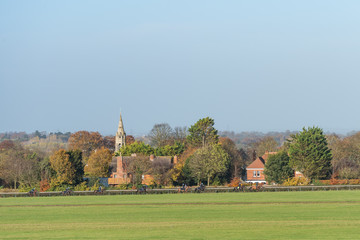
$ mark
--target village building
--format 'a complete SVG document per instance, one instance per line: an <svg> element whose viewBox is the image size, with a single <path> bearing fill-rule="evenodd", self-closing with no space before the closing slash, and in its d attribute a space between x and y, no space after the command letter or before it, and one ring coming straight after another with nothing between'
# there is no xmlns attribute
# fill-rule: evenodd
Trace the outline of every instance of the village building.
<svg viewBox="0 0 360 240"><path fill-rule="evenodd" d="M265 164L269 156L273 154L275 154L278 152L264 152L266 153L262 156L253 161L250 165L246 167L247 178L246 182L255 183L266 183L265 174L264 175ZM294 171L294 177L300 178L305 176L300 172L298 171Z"/></svg>
<svg viewBox="0 0 360 240"><path fill-rule="evenodd" d="M117 156L113 157L112 161L110 164L111 174L108 180L108 185L113 185L113 186L121 184L126 184L131 183L132 175L126 170L130 162L135 160L136 157L138 157L135 153L130 156ZM125 132L121 114L120 113L120 118L116 135L115 140L115 151L118 152L121 147L126 146L126 134ZM177 162L177 156L158 156L150 155L149 158L151 164L162 164L173 167ZM147 174L142 176L142 183L149 185L153 183L154 179L151 175Z"/></svg>
<svg viewBox="0 0 360 240"><path fill-rule="evenodd" d="M276 152L265 152L265 153L263 156L259 157L255 160L246 168L247 178L246 182L255 183L266 183L264 172L265 164L269 156L269 155L276 154Z"/></svg>

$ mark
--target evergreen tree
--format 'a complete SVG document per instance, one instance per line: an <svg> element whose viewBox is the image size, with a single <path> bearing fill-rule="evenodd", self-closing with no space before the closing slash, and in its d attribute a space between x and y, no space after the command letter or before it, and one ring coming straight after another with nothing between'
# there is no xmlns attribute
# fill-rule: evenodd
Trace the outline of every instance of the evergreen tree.
<svg viewBox="0 0 360 240"><path fill-rule="evenodd" d="M208 117L207 117L197 121L194 125L189 128L189 134L187 137L188 142L194 146L197 147L204 147L209 144L214 144L218 143L218 138L219 138L217 130L213 127L214 123L214 120Z"/></svg>
<svg viewBox="0 0 360 240"><path fill-rule="evenodd" d="M273 182L278 183L282 183L289 178L293 177L294 175L294 170L290 167L289 163L290 159L287 153L283 151L276 154L270 155L269 156L267 161L265 165L265 168L264 173L266 177L266 181L270 183Z"/></svg>
<svg viewBox="0 0 360 240"><path fill-rule="evenodd" d="M73 184L76 185L82 182L83 182L84 172L84 166L82 156L82 151L80 150L70 150L72 151L67 151L67 153L69 156L69 160L75 172L74 173Z"/></svg>
<svg viewBox="0 0 360 240"><path fill-rule="evenodd" d="M331 164L332 156L331 151L328 147L327 141L325 136L321 128L315 127L309 128L307 129L303 128L303 131L295 135L291 136L290 144L289 148L290 164L294 169L303 173L306 178L313 179L325 179L330 177L331 173Z"/></svg>

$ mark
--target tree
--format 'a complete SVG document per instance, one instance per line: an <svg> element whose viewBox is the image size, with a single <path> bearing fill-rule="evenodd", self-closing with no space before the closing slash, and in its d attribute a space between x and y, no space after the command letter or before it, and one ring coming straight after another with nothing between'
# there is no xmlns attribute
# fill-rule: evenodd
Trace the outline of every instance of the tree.
<svg viewBox="0 0 360 240"><path fill-rule="evenodd" d="M149 136L150 138L150 144L155 147L161 147L172 143L173 139L173 131L169 124L165 123L160 123L162 124L155 124L150 132Z"/></svg>
<svg viewBox="0 0 360 240"><path fill-rule="evenodd" d="M50 162L52 169L56 172L55 177L52 181L54 185L73 184L73 180L75 175L75 170L71 163L69 159L71 157L66 152L64 149L60 149L50 156Z"/></svg>
<svg viewBox="0 0 360 240"><path fill-rule="evenodd" d="M35 183L39 180L39 163L40 159L37 154L24 148L18 144L14 144L13 146L7 145L7 149L3 148L0 151L0 178L8 183L12 183L15 189L17 188L18 184L25 186L30 186Z"/></svg>
<svg viewBox="0 0 360 240"><path fill-rule="evenodd" d="M84 172L84 165L82 159L82 154L81 150L71 150L66 152L69 156L69 160L74 170L74 173L73 184L76 185L82 182L83 182Z"/></svg>
<svg viewBox="0 0 360 240"><path fill-rule="evenodd" d="M170 172L172 165L170 162L165 159L157 159L152 162L150 171L156 183L157 183L161 185L167 185L170 179L170 176L171 172Z"/></svg>
<svg viewBox="0 0 360 240"><path fill-rule="evenodd" d="M208 117L207 117L197 121L194 125L189 128L189 134L187 137L188 142L192 145L198 147L204 147L209 144L216 144L218 141L218 137L217 130L213 127L214 123L214 120Z"/></svg>
<svg viewBox="0 0 360 240"><path fill-rule="evenodd" d="M126 145L131 145L132 144L136 141L134 137L135 136L129 135L127 135L126 138Z"/></svg>
<svg viewBox="0 0 360 240"><path fill-rule="evenodd" d="M273 182L281 184L282 183L286 180L293 177L294 175L294 170L290 167L289 163L290 159L287 153L288 152L283 151L276 154L269 155L268 160L266 161L264 173L266 177L266 181L270 183Z"/></svg>
<svg viewBox="0 0 360 240"><path fill-rule="evenodd" d="M185 145L179 142L175 142L175 144L171 145L167 145L160 147L156 148L155 150L155 154L158 156L173 156L177 155L177 156L183 153L185 149Z"/></svg>
<svg viewBox="0 0 360 240"><path fill-rule="evenodd" d="M112 154L110 150L106 148L102 147L102 148L97 150L90 155L87 165L85 168L87 174L91 176L98 177L108 177L109 175L109 169L112 158Z"/></svg>
<svg viewBox="0 0 360 240"><path fill-rule="evenodd" d="M83 152L83 156L86 161L89 156L90 156L91 152L99 148L103 145L103 141L102 137L98 132L78 131L78 132L71 134L70 138L69 139L69 148L70 150L74 150L78 149L82 151Z"/></svg>
<svg viewBox="0 0 360 240"><path fill-rule="evenodd" d="M138 155L130 159L129 158L123 159L123 163L127 173L130 174L131 178L131 182L136 185L138 185L142 183L142 177L145 173L149 171L151 164L151 162L148 156L142 155Z"/></svg>
<svg viewBox="0 0 360 240"><path fill-rule="evenodd" d="M174 128L173 137L175 142L184 143L186 142L186 139L188 134L188 130L186 126L184 127L176 127Z"/></svg>
<svg viewBox="0 0 360 240"><path fill-rule="evenodd" d="M208 146L198 149L190 159L189 161L189 165L193 176L200 181L203 179L207 179L208 186L210 183L210 179L216 174L224 173L227 169L229 157L227 153L222 149L220 145L208 145Z"/></svg>
<svg viewBox="0 0 360 240"><path fill-rule="evenodd" d="M231 171L230 175L232 178L241 176L246 167L246 163L248 159L248 157L246 153L243 149L237 149L237 148L235 144L231 139L227 138L220 138L220 143L222 147L226 152L229 156L230 167L229 170Z"/></svg>
<svg viewBox="0 0 360 240"><path fill-rule="evenodd" d="M360 175L360 146L357 140L357 133L344 139L340 139L339 137L335 135L327 136L330 148L331 148L333 157L332 159L333 173L333 177L338 177L342 179L349 179L358 178Z"/></svg>
<svg viewBox="0 0 360 240"><path fill-rule="evenodd" d="M102 145L106 148L110 150L112 152L116 151L115 150L115 136L105 136L103 139L103 143Z"/></svg>
<svg viewBox="0 0 360 240"><path fill-rule="evenodd" d="M309 128L307 129L303 128L303 131L295 135L290 136L293 138L290 141L289 151L290 161L290 166L303 173L306 178L313 179L325 179L331 177L331 165L332 155L327 143L326 137L323 133L322 129L315 127Z"/></svg>
<svg viewBox="0 0 360 240"><path fill-rule="evenodd" d="M253 144L253 148L255 149L257 156L261 156L265 154L265 152L271 152L276 151L279 145L278 143L273 137L267 136L257 141Z"/></svg>
<svg viewBox="0 0 360 240"><path fill-rule="evenodd" d="M133 144L124 146L120 149L120 154L121 152L122 156L131 156L131 154L138 154L149 155L154 154L154 152L155 150L149 145L142 142L136 141Z"/></svg>

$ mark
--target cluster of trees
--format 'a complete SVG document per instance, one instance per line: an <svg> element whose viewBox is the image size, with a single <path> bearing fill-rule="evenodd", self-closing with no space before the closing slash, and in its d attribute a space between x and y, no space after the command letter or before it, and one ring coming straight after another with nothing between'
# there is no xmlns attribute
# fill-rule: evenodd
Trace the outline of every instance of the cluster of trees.
<svg viewBox="0 0 360 240"><path fill-rule="evenodd" d="M294 170L302 173L309 180L329 179L332 174L332 154L328 144L327 139L322 130L317 127L309 127L308 129L304 128L299 134L294 134L277 154L269 156L268 160L265 165L264 173L268 182L282 183L289 178L294 177Z"/></svg>
<svg viewBox="0 0 360 240"><path fill-rule="evenodd" d="M158 156L178 156L179 162L173 167L166 162L157 161L146 164L142 161L142 166L148 166L148 168L143 168L137 173L133 173L136 175L147 173L151 174L159 184L167 184L171 182L173 184L195 184L201 181L208 184L212 183L216 183L220 184L228 181L234 176L239 176L243 174L248 157L245 151L237 149L235 143L228 138L219 138L218 132L214 127L214 120L208 117L200 120L188 129L185 127L179 127L172 129L167 123L156 124L150 132L149 137L150 141L150 145L140 142L136 142L121 148L120 153L124 156L128 156L134 153L144 156L148 156L151 154Z"/></svg>
<svg viewBox="0 0 360 240"><path fill-rule="evenodd" d="M63 137L69 138L65 148L62 144L50 153L31 145L7 140L0 142L0 185L9 187L32 186L44 181L48 182L50 187L55 187L67 185L76 185L82 182L84 176L93 177L108 177L110 173L110 164L113 156L119 154L129 156L134 153L138 156L124 161L125 170L132 176L132 183L140 183L143 175L148 174L152 175L157 184L166 185L170 184L179 185L183 183L190 185L202 182L209 184L224 184L234 178L245 178L246 166L267 151L275 151L279 153L269 156L265 166L265 174L268 182L281 183L294 176L294 170L301 172L310 180L335 178L348 179L360 178L360 132L347 137L341 137L333 134L326 136L320 128L315 127L304 129L300 132L290 135L281 147L277 138L266 135L258 138L242 148L231 139L227 137L220 137L214 126L214 120L208 117L199 120L189 128L185 127L171 128L168 123L155 124L148 136L150 145L137 140L132 136L127 136L126 145L114 154L115 136L102 136L97 132L80 131L69 135L60 133L49 134L54 138ZM159 156L174 156L178 156L178 163L174 166ZM34 136L43 142L47 142L48 135L45 139L42 132L35 132ZM150 155L158 156L157 161L152 162L148 159Z"/></svg>

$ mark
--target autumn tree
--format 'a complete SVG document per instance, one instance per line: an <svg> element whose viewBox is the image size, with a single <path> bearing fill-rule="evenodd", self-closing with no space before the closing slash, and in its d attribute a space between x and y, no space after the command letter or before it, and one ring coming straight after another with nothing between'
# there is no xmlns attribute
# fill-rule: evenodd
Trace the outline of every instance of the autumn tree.
<svg viewBox="0 0 360 240"><path fill-rule="evenodd" d="M64 149L60 149L50 156L50 164L51 168L55 171L54 177L52 180L52 185L57 186L67 184L71 184L75 185L80 183L83 181L84 171L84 166L82 160L82 151L78 150L65 151Z"/></svg>
<svg viewBox="0 0 360 240"><path fill-rule="evenodd" d="M266 181L270 183L273 182L281 184L282 183L289 178L293 177L294 175L294 171L290 166L289 161L290 163L290 159L287 152L283 151L276 154L269 155L269 156L266 162L265 167L264 173L266 177Z"/></svg>
<svg viewBox="0 0 360 240"><path fill-rule="evenodd" d="M86 173L90 176L99 177L108 177L109 175L109 168L112 158L112 154L110 150L106 148L102 147L91 154L88 160L87 166L85 168Z"/></svg>
<svg viewBox="0 0 360 240"><path fill-rule="evenodd" d="M83 157L86 159L90 156L91 152L99 148L103 145L103 139L101 135L97 132L79 131L78 132L71 134L70 138L69 139L69 149L72 150L78 149L82 151L83 153Z"/></svg>
<svg viewBox="0 0 360 240"><path fill-rule="evenodd" d="M150 142L151 145L155 147L161 147L172 143L173 139L173 130L168 123L162 123L160 124L155 124L149 134Z"/></svg>
<svg viewBox="0 0 360 240"><path fill-rule="evenodd" d="M64 149L60 149L50 156L50 163L52 168L56 173L55 178L51 180L54 185L73 184L73 180L75 175L75 170L71 163L69 159L71 157L66 152Z"/></svg>
<svg viewBox="0 0 360 240"><path fill-rule="evenodd" d="M196 147L204 147L210 144L216 144L218 141L218 137L217 130L213 127L214 123L214 120L208 117L207 117L197 121L196 123L189 128L189 134L187 137L187 141L192 145Z"/></svg>
<svg viewBox="0 0 360 240"><path fill-rule="evenodd" d="M265 154L265 152L275 152L279 146L278 142L272 137L268 136L264 137L257 141L251 146L255 149L257 156L261 156Z"/></svg>
<svg viewBox="0 0 360 240"><path fill-rule="evenodd" d="M39 180L39 164L38 164L40 160L39 156L35 153L23 148L20 144L9 144L5 149L4 146L0 152L0 178L8 183L12 183L15 189L16 189L19 184L23 186L31 186Z"/></svg>
<svg viewBox="0 0 360 240"><path fill-rule="evenodd" d="M327 143L326 137L323 133L322 129L316 127L303 128L303 131L295 135L292 135L291 137L289 149L290 162L290 166L303 173L306 178L313 179L325 179L331 177L331 165L332 155Z"/></svg>
<svg viewBox="0 0 360 240"><path fill-rule="evenodd" d="M115 150L115 136L106 136L104 137L103 138L103 145L102 143L103 147L104 147L108 149L112 152L116 151Z"/></svg>
<svg viewBox="0 0 360 240"><path fill-rule="evenodd" d="M200 181L203 179L207 179L208 186L210 184L210 180L215 174L224 173L228 166L229 155L222 149L220 145L214 144L212 145L208 145L204 147L199 149L193 154L189 160L189 166L191 170L193 176Z"/></svg>
<svg viewBox="0 0 360 240"><path fill-rule="evenodd" d="M327 136L330 148L331 148L333 157L332 159L333 173L333 177L338 177L342 179L349 179L358 178L360 175L360 145L357 138L358 133L343 139L342 139L335 135Z"/></svg>
<svg viewBox="0 0 360 240"><path fill-rule="evenodd" d="M129 135L127 135L126 138L126 145L131 145L132 144L136 141L134 137L135 136Z"/></svg>

